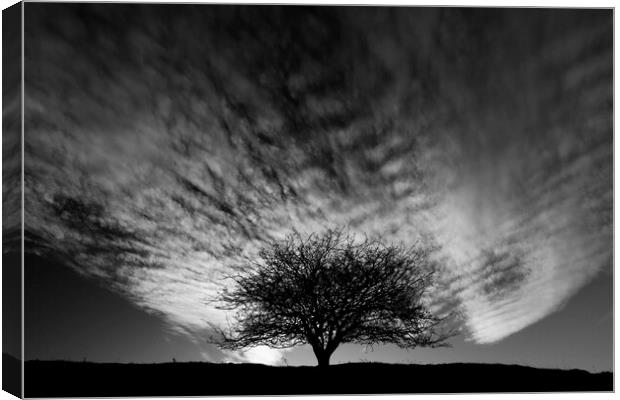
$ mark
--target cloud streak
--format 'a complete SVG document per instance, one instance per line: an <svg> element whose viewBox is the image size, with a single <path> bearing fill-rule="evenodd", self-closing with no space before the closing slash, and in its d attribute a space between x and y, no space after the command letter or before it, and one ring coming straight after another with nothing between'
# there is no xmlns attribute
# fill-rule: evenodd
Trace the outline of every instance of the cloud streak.
<svg viewBox="0 0 620 400"><path fill-rule="evenodd" d="M410 243L421 237L436 244L444 266L438 287L439 303L460 309L468 336L478 343L492 343L524 328L560 308L581 287L611 264L612 240L612 16L606 11L407 9L129 5L63 5L29 4L26 8L26 225L29 250L61 257L80 273L101 280L145 309L164 317L175 330L199 339L210 323L223 324L231 317L208 303L225 282L221 278L231 267L251 260L261 246L294 230L307 233L345 224L354 232L380 235L387 241ZM233 357L276 363L278 355L256 350Z"/></svg>

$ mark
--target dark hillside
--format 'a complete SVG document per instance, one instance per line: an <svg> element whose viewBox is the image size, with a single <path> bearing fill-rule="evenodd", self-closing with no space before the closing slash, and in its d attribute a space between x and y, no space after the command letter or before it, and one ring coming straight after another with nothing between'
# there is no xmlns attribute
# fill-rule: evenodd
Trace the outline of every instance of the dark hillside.
<svg viewBox="0 0 620 400"><path fill-rule="evenodd" d="M476 392L535 392L558 391L613 391L613 374L609 372L593 374L582 370L540 369L513 365L481 364L406 365L398 364L362 363L334 365L322 370L315 367L274 367L252 364L172 363L156 364L103 364L84 362L47 361L28 361L25 365L25 393L26 397L91 396L159 396L243 395L324 394L441 393Z"/></svg>

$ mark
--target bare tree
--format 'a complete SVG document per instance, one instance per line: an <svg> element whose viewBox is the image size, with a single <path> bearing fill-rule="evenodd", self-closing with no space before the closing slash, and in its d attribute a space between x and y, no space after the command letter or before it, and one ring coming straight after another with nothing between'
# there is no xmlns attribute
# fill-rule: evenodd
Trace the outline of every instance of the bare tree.
<svg viewBox="0 0 620 400"><path fill-rule="evenodd" d="M393 343L404 348L444 346L451 333L445 333L438 329L443 319L432 314L423 303L422 298L431 284L435 268L429 257L429 251L419 247L406 248L386 245L375 239L368 239L358 242L342 231L329 230L321 235L314 234L304 239L298 235L293 235L281 242L276 242L261 251L257 262L232 277L235 282L233 288L222 291L220 308L236 311L236 324L226 330L218 328L220 336L216 341L221 348L234 349L264 345L276 348L283 348L310 343L320 366L327 366L332 354L340 344L353 342L372 346L381 343Z"/></svg>

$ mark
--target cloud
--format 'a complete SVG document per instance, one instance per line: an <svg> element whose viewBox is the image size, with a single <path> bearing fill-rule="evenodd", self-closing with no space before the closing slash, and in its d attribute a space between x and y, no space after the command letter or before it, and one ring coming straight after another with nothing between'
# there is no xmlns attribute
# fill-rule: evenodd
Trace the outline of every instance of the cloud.
<svg viewBox="0 0 620 400"><path fill-rule="evenodd" d="M251 260L264 243L296 230L306 234L343 224L359 234L380 234L386 241L410 243L422 237L437 243L443 265L438 299L461 309L470 339L483 344L497 341L549 315L611 262L612 214L612 78L611 15L605 11L487 10L245 7L31 4L26 27L26 225L29 250L61 257L80 273L105 282L144 309L162 316L179 333L199 337L210 324L227 324L233 316L213 307L210 302L226 282L222 277L231 267ZM233 357L267 363L279 361L277 351L255 349Z"/></svg>

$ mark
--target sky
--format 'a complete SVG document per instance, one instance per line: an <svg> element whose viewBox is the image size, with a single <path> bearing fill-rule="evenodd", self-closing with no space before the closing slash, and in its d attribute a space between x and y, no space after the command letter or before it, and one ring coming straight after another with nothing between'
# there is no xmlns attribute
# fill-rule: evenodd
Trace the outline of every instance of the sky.
<svg viewBox="0 0 620 400"><path fill-rule="evenodd" d="M351 344L334 353L333 362L372 360L391 362L496 362L595 370L612 370L612 251L612 117L612 10L496 9L63 4L27 3L25 7L25 109L26 359L61 358L135 362L183 360L313 364L310 349L222 351L207 342L210 324L223 325L235 317L210 303L227 282L221 278L233 267L252 261L261 247L294 231L306 234L343 226L353 233L379 236L388 243L432 242L441 267L431 306L459 314L460 335L453 339L453 348L406 351L383 345L370 352Z"/></svg>

